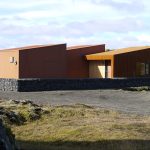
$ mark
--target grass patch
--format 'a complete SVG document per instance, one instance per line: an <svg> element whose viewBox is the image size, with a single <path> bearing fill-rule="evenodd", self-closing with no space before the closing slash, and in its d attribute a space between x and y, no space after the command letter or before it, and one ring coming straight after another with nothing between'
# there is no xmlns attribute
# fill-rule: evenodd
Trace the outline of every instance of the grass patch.
<svg viewBox="0 0 150 150"><path fill-rule="evenodd" d="M121 113L111 110L107 110L99 108L95 108L88 106L80 104L75 105L71 106L60 106L54 107L52 106L48 107L40 106L42 107L25 104L27 105L18 104L13 104L13 108L8 102L5 102L5 107L10 110L16 112L21 113L22 111L26 112L25 114L26 118L30 118L30 113L37 108L40 110L40 118L36 119L37 120L26 119L22 125L9 124L13 132L16 136L17 142L21 149L28 150L53 150L57 149L64 150L87 150L85 149L95 150L99 149L106 150L114 149L115 150L135 150L150 149L150 116L144 116L132 115ZM18 108L15 109L14 105Z"/></svg>

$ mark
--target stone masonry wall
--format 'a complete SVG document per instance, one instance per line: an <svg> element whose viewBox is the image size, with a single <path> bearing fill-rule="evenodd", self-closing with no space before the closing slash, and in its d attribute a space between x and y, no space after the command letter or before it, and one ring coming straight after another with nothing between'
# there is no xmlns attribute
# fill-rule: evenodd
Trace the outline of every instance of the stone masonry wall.
<svg viewBox="0 0 150 150"><path fill-rule="evenodd" d="M0 91L18 91L18 80L12 79L6 79L0 78Z"/></svg>
<svg viewBox="0 0 150 150"><path fill-rule="evenodd" d="M0 79L0 91L18 91L22 92L35 91L42 91L61 90L83 90L102 89L117 89L129 87L148 86L150 86L150 78L130 78L126 79L21 79L17 80L13 79Z"/></svg>

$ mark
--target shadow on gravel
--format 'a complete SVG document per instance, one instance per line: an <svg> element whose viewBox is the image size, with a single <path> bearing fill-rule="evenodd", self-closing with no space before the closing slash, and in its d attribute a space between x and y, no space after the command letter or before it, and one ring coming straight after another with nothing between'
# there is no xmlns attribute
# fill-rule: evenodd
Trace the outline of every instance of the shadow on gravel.
<svg viewBox="0 0 150 150"><path fill-rule="evenodd" d="M20 146L21 150L150 150L150 140L100 140L102 141L97 141L93 142L87 141L80 142L72 141L65 141L47 142L37 141L39 142L29 141L18 141L18 145Z"/></svg>

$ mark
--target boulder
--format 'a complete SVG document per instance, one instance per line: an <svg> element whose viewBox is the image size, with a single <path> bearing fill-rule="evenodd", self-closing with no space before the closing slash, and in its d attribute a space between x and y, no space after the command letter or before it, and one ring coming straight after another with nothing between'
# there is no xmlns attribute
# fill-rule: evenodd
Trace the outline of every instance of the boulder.
<svg viewBox="0 0 150 150"><path fill-rule="evenodd" d="M15 139L13 134L11 133L10 129L6 128L3 124L1 118L0 120L0 150L17 150Z"/></svg>

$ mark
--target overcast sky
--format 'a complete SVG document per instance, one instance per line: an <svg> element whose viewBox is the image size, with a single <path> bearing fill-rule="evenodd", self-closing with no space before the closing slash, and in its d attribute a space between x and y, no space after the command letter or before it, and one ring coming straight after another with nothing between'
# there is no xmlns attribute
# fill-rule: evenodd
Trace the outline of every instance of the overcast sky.
<svg viewBox="0 0 150 150"><path fill-rule="evenodd" d="M106 44L107 48L111 49L125 47L141 45L150 45L150 0L3 0L5 1L0 0L0 48L16 47L35 44L69 43L67 45L88 44Z"/></svg>

